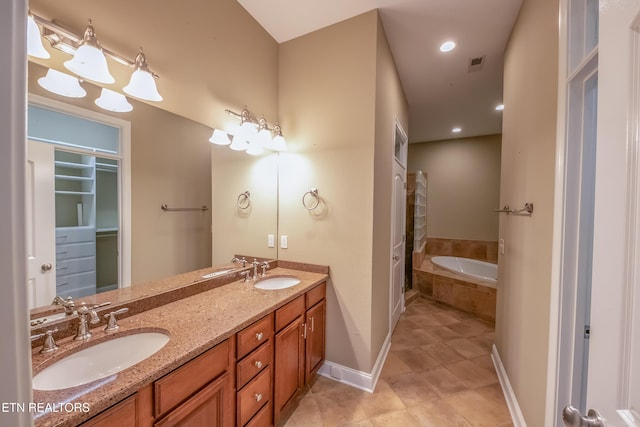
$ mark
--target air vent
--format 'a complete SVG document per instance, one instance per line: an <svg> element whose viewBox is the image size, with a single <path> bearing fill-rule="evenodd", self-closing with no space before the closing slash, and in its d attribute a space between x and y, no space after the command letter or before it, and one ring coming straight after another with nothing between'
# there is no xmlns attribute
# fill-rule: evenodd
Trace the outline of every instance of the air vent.
<svg viewBox="0 0 640 427"><path fill-rule="evenodd" d="M477 71L483 68L485 57L486 56L482 56L478 57L470 58L469 61L468 71L470 72Z"/></svg>

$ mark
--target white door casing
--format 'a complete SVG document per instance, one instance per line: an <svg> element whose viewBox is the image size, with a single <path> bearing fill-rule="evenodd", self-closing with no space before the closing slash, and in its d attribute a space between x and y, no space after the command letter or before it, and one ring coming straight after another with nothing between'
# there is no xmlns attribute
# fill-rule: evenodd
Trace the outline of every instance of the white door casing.
<svg viewBox="0 0 640 427"><path fill-rule="evenodd" d="M27 250L27 281L29 308L41 306L50 304L56 294L55 243L55 216L54 145L29 140L27 152L26 181L26 212L27 234L26 244Z"/></svg>
<svg viewBox="0 0 640 427"><path fill-rule="evenodd" d="M640 3L636 0L601 0L596 4L598 12L599 38L597 51L598 87L597 132L593 240L593 257L590 317L590 332L587 374L586 407L598 410L606 420L608 426L640 426L640 159L639 148L640 123ZM563 382L571 381L566 362L561 356L551 373L555 376L555 403L554 413L547 412L548 425L562 425L556 418L564 403L562 393ZM566 26L571 19L570 0L561 1L561 41L560 45L561 81L563 56L571 49L569 37L566 37ZM560 311L558 330L551 330L550 363L555 363L554 350L562 345L559 339L564 329L573 327ZM566 285L559 279L558 307L563 306L563 290ZM554 264L560 274L566 266L562 265L562 259L554 257ZM565 164L564 156L571 155L559 147L559 163ZM560 125L558 142L566 136ZM559 110L563 107L563 101L559 100ZM556 194L556 202L563 200ZM561 126L565 118L559 117Z"/></svg>

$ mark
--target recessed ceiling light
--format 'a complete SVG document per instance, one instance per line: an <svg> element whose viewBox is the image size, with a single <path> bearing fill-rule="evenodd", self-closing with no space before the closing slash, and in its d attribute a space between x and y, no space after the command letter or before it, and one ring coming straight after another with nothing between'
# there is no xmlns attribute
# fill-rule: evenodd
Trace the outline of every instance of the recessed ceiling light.
<svg viewBox="0 0 640 427"><path fill-rule="evenodd" d="M440 46L440 51L443 52L448 52L454 49L456 45L455 42L451 41L447 41Z"/></svg>
<svg viewBox="0 0 640 427"><path fill-rule="evenodd" d="M463 130L459 127L456 127L451 130L454 133L458 133L462 131Z"/></svg>
<svg viewBox="0 0 640 427"><path fill-rule="evenodd" d="M499 111L503 111L504 110L504 106L505 105L501 104L497 106L496 105L495 110Z"/></svg>

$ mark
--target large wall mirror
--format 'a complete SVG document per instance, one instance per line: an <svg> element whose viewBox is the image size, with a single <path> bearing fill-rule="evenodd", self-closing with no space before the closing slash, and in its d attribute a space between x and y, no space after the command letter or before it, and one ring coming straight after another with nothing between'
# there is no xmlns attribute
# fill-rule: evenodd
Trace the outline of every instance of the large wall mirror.
<svg viewBox="0 0 640 427"><path fill-rule="evenodd" d="M276 152L253 156L209 143L212 129L196 122L131 99L134 110L128 113L111 113L97 107L93 101L100 96L100 88L86 82L81 83L88 95L80 99L67 98L48 92L37 83L46 74L48 68L30 61L28 70L30 99L28 117L30 138L28 152L30 157L37 156L38 146L50 146L52 155L43 159L51 164L44 168L54 185L47 189L49 201L33 203L33 219L43 219L49 239L35 235L34 244L53 245L52 260L38 260L38 265L52 264L48 280L58 281L58 291L64 286L77 288L80 296L115 288L119 285L135 285L202 268L227 264L235 254L277 259L277 246L269 244L269 236L277 236L277 212L278 158ZM127 154L99 146L109 136L118 141L117 129L94 118L106 115L130 123L130 148ZM55 294L40 295L38 300L32 291L31 308L50 303ZM128 193L130 200L130 216L122 215L122 199ZM128 178L121 166L127 162L131 165ZM129 253L120 246L128 239L131 243ZM130 265L130 273L123 272L124 264ZM130 257L125 264L118 255ZM165 204L170 210L160 209Z"/></svg>

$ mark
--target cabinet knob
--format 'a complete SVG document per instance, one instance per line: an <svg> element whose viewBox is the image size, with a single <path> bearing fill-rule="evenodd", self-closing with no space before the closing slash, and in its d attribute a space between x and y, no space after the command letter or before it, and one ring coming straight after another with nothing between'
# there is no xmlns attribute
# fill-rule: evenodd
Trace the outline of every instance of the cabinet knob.
<svg viewBox="0 0 640 427"><path fill-rule="evenodd" d="M263 364L259 359L257 362L256 360L254 364L256 368L261 369L263 365Z"/></svg>
<svg viewBox="0 0 640 427"><path fill-rule="evenodd" d="M254 397L255 397L256 401L259 402L262 400L263 396L261 393L256 393Z"/></svg>
<svg viewBox="0 0 640 427"><path fill-rule="evenodd" d="M262 340L264 336L263 332L258 332L257 334L256 332L256 336L255 334L257 340L260 341Z"/></svg>

